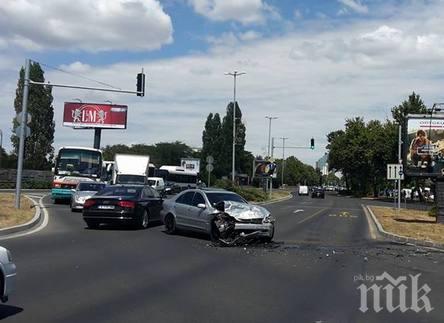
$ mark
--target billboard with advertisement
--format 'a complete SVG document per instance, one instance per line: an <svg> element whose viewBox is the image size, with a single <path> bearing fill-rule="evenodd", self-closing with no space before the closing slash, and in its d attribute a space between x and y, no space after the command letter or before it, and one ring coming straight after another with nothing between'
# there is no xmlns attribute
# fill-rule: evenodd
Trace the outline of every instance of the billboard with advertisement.
<svg viewBox="0 0 444 323"><path fill-rule="evenodd" d="M257 177L267 177L271 176L275 178L277 167L276 163L273 162L268 160L255 160L255 165L254 176Z"/></svg>
<svg viewBox="0 0 444 323"><path fill-rule="evenodd" d="M63 120L63 126L79 128L94 128L117 129L126 129L127 123L127 113L128 107L124 105L101 104L91 103L81 103L65 102Z"/></svg>
<svg viewBox="0 0 444 323"><path fill-rule="evenodd" d="M405 173L410 176L427 177L431 177L444 176L444 117L435 116L409 115L407 122L407 136L404 140L404 147Z"/></svg>
<svg viewBox="0 0 444 323"><path fill-rule="evenodd" d="M182 158L181 161L181 167L182 167L187 170L191 171L200 172L200 159L194 158Z"/></svg>

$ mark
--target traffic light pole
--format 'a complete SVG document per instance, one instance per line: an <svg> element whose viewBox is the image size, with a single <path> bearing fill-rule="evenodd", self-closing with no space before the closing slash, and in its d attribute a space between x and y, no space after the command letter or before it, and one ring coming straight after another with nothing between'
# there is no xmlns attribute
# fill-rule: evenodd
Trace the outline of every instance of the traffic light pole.
<svg viewBox="0 0 444 323"><path fill-rule="evenodd" d="M17 166L16 189L15 204L15 208L19 209L20 207L21 186L22 182L22 175L24 154L25 136L25 129L27 125L27 109L29 89L30 79L29 81L30 67L30 60L26 58L25 64L24 87L23 91L22 106L22 113L21 128L19 142L18 161Z"/></svg>
<svg viewBox="0 0 444 323"><path fill-rule="evenodd" d="M145 94L145 75L143 71L137 75L137 91L131 91L118 89L114 89L93 87L89 87L74 85L58 84L46 82L36 82L29 79L30 69L30 59L25 59L25 69L24 84L22 104L22 113L21 128L19 142L18 160L17 165L16 189L15 204L15 208L20 208L20 203L23 165L25 140L25 134L27 123L27 110L29 90L29 84L45 86L89 90L110 92L132 94L143 97ZM94 148L99 149L100 147L101 129L95 129L94 144Z"/></svg>

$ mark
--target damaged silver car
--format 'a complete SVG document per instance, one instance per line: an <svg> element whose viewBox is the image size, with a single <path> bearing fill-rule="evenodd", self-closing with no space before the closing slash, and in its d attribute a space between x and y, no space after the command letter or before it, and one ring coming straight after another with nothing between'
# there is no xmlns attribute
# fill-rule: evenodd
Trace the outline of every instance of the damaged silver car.
<svg viewBox="0 0 444 323"><path fill-rule="evenodd" d="M212 240L227 245L232 245L241 242L253 239L261 239L269 242L273 239L275 227L275 221L268 210L262 207L250 204L238 194L228 191L208 188L206 189L193 189L187 190L169 200L164 201L162 216L166 232L170 234L174 233L179 229L183 229L208 233Z"/></svg>

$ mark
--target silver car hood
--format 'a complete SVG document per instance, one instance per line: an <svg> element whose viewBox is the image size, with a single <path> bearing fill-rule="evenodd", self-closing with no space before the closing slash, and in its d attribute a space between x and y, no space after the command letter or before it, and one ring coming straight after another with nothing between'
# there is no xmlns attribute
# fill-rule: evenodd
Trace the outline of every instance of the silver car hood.
<svg viewBox="0 0 444 323"><path fill-rule="evenodd" d="M260 218L264 218L270 215L270 212L266 209L260 206L249 204L230 201L225 201L225 212L237 220L247 220Z"/></svg>

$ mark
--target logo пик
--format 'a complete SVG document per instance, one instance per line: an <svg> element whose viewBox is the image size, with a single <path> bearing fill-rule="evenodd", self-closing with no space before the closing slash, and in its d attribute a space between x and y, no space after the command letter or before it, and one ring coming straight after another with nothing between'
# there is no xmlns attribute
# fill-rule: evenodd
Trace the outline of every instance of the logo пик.
<svg viewBox="0 0 444 323"><path fill-rule="evenodd" d="M431 288L426 283L419 287L419 278L422 274L412 275L408 275L410 279L405 276L400 276L396 279L386 272L382 273L384 274L375 277L366 275L364 276L360 275L355 277L354 281L367 281L374 284L367 286L364 282L356 288L360 291L360 311L366 313L369 309L368 297L372 291L373 299L373 310L377 313L384 309L383 304L381 304L381 296L386 299L385 309L390 313L398 310L403 313L409 310L419 313L424 310L427 313L433 310L430 300L427 295L431 292ZM399 301L396 300L399 296ZM375 282L380 282L379 284Z"/></svg>

